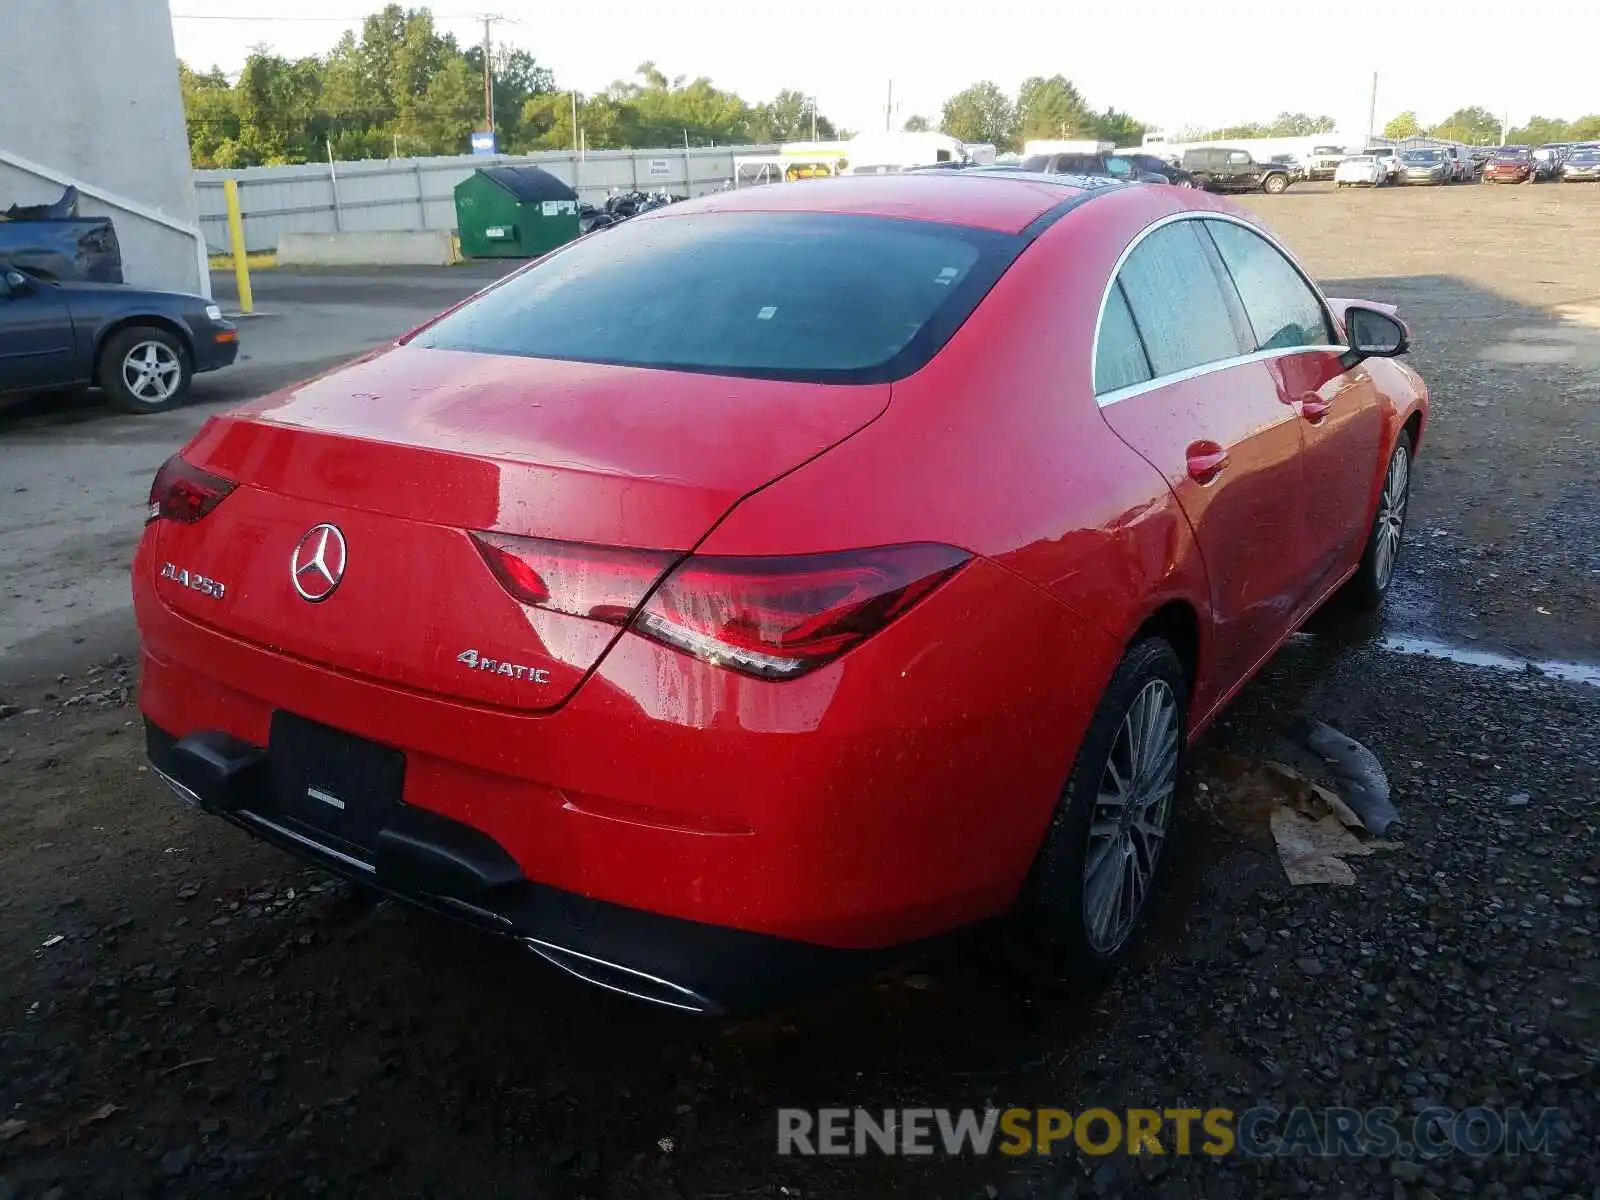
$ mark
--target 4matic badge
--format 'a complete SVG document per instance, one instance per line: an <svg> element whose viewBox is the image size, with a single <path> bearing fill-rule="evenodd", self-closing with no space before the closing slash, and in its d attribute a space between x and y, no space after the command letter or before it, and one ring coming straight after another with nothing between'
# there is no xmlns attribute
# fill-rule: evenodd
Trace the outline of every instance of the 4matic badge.
<svg viewBox="0 0 1600 1200"><path fill-rule="evenodd" d="M548 670L480 656L476 649L467 649L457 655L457 661L469 668L504 676L527 680L539 684L548 684L552 680Z"/></svg>

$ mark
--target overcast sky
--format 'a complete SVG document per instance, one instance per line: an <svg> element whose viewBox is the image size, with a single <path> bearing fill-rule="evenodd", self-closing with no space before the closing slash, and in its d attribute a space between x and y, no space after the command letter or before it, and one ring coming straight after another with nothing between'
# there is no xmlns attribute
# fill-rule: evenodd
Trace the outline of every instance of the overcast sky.
<svg viewBox="0 0 1600 1200"><path fill-rule="evenodd" d="M704 76L754 102L788 86L817 94L820 110L848 129L882 129L889 82L893 80L895 128L914 112L936 118L945 97L976 80L990 78L1011 94L1028 75L1065 74L1097 108L1112 105L1162 129L1262 120L1284 110L1331 114L1345 133L1364 134L1373 70L1379 71L1378 125L1400 111L1415 110L1426 125L1461 106L1478 103L1519 123L1532 114L1571 118L1600 109L1600 3L1595 0L1520 0L1512 5L1470 0L1375 0L1353 5L1300 4L1287 0L1116 0L1091 4L1002 0L950 5L909 0L822 0L768 7L729 0L440 0L432 5L439 27L464 41L482 39L472 12L495 11L517 21L496 26L496 37L526 49L554 71L559 87L595 92L650 58L668 75ZM291 57L322 53L377 0L172 0L178 54L193 66L236 71L256 42ZM251 12L300 19L243 20Z"/></svg>

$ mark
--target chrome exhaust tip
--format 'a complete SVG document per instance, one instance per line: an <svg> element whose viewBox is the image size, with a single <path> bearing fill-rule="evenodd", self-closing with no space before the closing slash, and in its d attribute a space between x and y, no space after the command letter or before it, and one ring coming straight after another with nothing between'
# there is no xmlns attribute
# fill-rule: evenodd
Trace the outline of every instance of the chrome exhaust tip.
<svg viewBox="0 0 1600 1200"><path fill-rule="evenodd" d="M721 1011L718 1006L691 989L641 971L531 937L526 936L521 939L533 953L564 972L588 984L666 1008L699 1014L715 1014Z"/></svg>
<svg viewBox="0 0 1600 1200"><path fill-rule="evenodd" d="M200 796L194 790L159 768L152 765L151 769L161 782L165 784L182 802L191 807L199 810L203 807Z"/></svg>

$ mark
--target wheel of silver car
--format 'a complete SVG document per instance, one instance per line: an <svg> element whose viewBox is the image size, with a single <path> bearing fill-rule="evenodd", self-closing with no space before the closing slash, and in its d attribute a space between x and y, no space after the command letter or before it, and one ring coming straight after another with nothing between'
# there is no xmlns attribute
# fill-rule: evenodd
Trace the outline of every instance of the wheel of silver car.
<svg viewBox="0 0 1600 1200"><path fill-rule="evenodd" d="M1375 608L1381 603L1391 583L1402 545L1408 508L1412 457L1412 439L1409 431L1402 431L1387 464L1376 511L1360 565L1349 586L1349 596L1362 607Z"/></svg>
<svg viewBox="0 0 1600 1200"><path fill-rule="evenodd" d="M1179 752L1178 704L1170 684L1157 677L1144 685L1124 718L1103 769L1090 826L1082 876L1085 928L1090 945L1101 954L1114 955L1126 940L1143 909L1166 840L1171 818Z"/></svg>
<svg viewBox="0 0 1600 1200"><path fill-rule="evenodd" d="M1103 983L1134 952L1172 853L1177 785L1181 777L1187 737L1188 676L1172 644L1162 637L1147 637L1133 643L1119 663L1078 746L1071 771L1005 929L1004 947L1014 968L1048 986L1088 989Z"/></svg>
<svg viewBox="0 0 1600 1200"><path fill-rule="evenodd" d="M192 362L186 345L170 330L153 326L135 326L116 331L102 346L99 357L98 382L109 398L124 411L147 413L176 407L185 398L192 376Z"/></svg>

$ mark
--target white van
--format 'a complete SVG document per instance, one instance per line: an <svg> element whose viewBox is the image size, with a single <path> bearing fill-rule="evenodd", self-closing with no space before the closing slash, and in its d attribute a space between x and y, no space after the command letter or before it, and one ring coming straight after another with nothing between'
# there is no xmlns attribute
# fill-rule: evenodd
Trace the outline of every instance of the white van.
<svg viewBox="0 0 1600 1200"><path fill-rule="evenodd" d="M936 132L885 133L859 134L844 144L844 155L847 161L846 172L850 174L873 174L894 173L913 167L969 163L974 160L965 144L953 136Z"/></svg>

